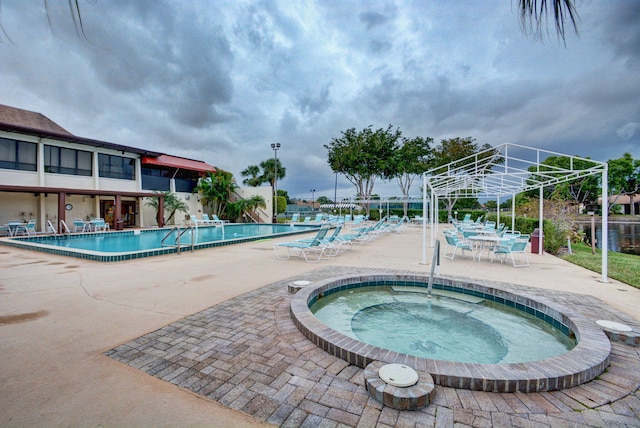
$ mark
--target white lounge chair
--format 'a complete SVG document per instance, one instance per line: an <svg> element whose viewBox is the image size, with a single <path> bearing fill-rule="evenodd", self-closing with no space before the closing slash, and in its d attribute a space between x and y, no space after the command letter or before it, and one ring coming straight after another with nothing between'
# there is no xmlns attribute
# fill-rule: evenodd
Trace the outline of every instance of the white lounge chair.
<svg viewBox="0 0 640 428"><path fill-rule="evenodd" d="M324 254L326 246L322 242L326 235L329 227L321 227L316 236L310 242L290 241L292 242L275 243L273 247L277 258L283 260L289 259L292 255L299 256L303 256L307 262L313 262L315 263L320 261ZM279 254L278 249L281 248L286 248L286 256ZM312 259L309 257L313 255Z"/></svg>
<svg viewBox="0 0 640 428"><path fill-rule="evenodd" d="M291 219L286 221L286 223L296 223L300 221L299 216L300 218L300 214L298 213L294 213Z"/></svg>
<svg viewBox="0 0 640 428"><path fill-rule="evenodd" d="M335 256L349 249L351 245L351 240L347 239L341 239L340 234L342 229L342 225L337 225L332 234L328 236L321 240L321 244L325 246L325 255L330 256ZM304 239L297 240L294 242L303 242L308 243L312 242L314 238Z"/></svg>
<svg viewBox="0 0 640 428"><path fill-rule="evenodd" d="M204 220L196 219L198 218L194 215L190 215L190 219L194 226L198 226L207 224Z"/></svg>
<svg viewBox="0 0 640 428"><path fill-rule="evenodd" d="M216 214L212 214L212 220L214 224L220 224L227 223L230 221L226 220L223 220L219 218Z"/></svg>

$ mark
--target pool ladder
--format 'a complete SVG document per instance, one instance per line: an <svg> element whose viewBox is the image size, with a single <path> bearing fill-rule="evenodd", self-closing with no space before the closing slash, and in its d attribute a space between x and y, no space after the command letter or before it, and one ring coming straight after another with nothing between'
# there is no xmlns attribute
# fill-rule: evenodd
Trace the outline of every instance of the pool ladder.
<svg viewBox="0 0 640 428"><path fill-rule="evenodd" d="M181 244L181 239L183 235L189 231L191 231L191 242L190 244L191 252L193 252L195 243L194 240L195 233L193 233L195 227L191 226L186 226L183 231L180 226L175 226L165 235L161 242L161 246L177 247L177 253L180 254L182 245ZM165 243L165 242L174 232L178 232L173 245Z"/></svg>
<svg viewBox="0 0 640 428"><path fill-rule="evenodd" d="M433 282L436 266L439 266L440 262L440 240L435 240L434 252L428 284L428 297L431 298L432 296Z"/></svg>

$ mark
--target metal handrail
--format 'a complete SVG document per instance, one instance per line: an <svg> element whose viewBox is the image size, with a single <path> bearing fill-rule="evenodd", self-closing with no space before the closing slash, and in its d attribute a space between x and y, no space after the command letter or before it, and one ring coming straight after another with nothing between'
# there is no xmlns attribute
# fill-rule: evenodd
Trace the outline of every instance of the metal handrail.
<svg viewBox="0 0 640 428"><path fill-rule="evenodd" d="M434 251L431 268L428 284L428 297L431 298L432 296L433 281L436 265L439 266L440 264L440 239L435 241Z"/></svg>
<svg viewBox="0 0 640 428"><path fill-rule="evenodd" d="M177 248L177 253L180 254L181 250L181 237L188 231L193 231L195 226L187 226L183 229L179 226L174 226L163 238L161 241L161 246L168 246ZM169 244L165 244L165 241L172 235L174 231L177 231L177 235L174 241L174 245ZM194 240L194 235L195 234L191 233L191 242L189 246L191 247L191 252L193 252L195 243ZM197 234L197 228L196 231Z"/></svg>

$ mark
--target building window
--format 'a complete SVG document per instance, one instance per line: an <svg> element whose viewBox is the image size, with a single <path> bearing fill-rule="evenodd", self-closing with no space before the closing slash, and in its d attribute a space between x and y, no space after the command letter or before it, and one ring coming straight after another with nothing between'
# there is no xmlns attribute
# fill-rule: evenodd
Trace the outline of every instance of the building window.
<svg viewBox="0 0 640 428"><path fill-rule="evenodd" d="M99 164L99 176L106 178L114 178L118 179L135 180L135 159L113 155L99 154L98 162Z"/></svg>
<svg viewBox="0 0 640 428"><path fill-rule="evenodd" d="M86 176L92 176L92 154L91 152L72 149L54 146L44 145L44 162L45 172L52 173Z"/></svg>
<svg viewBox="0 0 640 428"><path fill-rule="evenodd" d="M0 168L28 171L37 171L37 144L33 143L2 138L0 138Z"/></svg>

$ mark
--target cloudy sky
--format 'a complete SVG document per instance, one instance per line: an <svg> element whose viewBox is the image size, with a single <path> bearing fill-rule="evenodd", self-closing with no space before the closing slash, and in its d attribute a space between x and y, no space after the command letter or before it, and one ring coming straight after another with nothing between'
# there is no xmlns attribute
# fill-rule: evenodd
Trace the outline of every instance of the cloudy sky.
<svg viewBox="0 0 640 428"><path fill-rule="evenodd" d="M75 35L67 0L51 0L50 28L43 1L2 0L0 12L5 35L0 33L0 103L42 113L75 135L202 160L233 173L241 183L240 171L274 156L270 143L280 142L278 156L288 172L278 186L294 197L311 199L310 190L333 199L335 177L328 165L325 145L348 129L398 127L406 137L474 137L479 144L513 143L606 161L628 152L640 159L640 2L636 0L576 0L579 17L579 35L569 31L565 45L557 40L552 27L544 42L522 34L515 0L419 1L284 0L280 1L79 0L87 41ZM387 197L400 194L398 184L378 182L373 191ZM338 178L338 197L352 196L356 190L343 177Z"/></svg>

